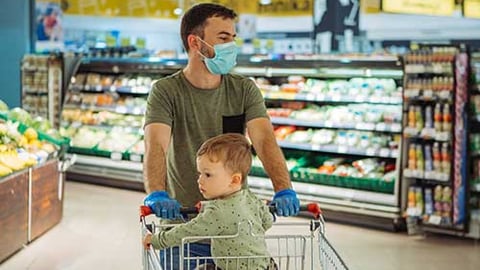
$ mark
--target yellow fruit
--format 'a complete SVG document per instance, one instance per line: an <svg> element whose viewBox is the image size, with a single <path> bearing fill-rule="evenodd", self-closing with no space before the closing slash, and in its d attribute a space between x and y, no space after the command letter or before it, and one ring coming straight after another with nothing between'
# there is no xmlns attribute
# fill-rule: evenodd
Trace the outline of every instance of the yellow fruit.
<svg viewBox="0 0 480 270"><path fill-rule="evenodd" d="M3 165L15 171L23 169L25 166L25 162L19 158L17 154L15 153L16 154L12 154L0 155L0 165Z"/></svg>
<svg viewBox="0 0 480 270"><path fill-rule="evenodd" d="M21 147L23 147L27 145L28 144L28 140L27 137L26 137L22 135L19 140L18 145Z"/></svg>
<svg viewBox="0 0 480 270"><path fill-rule="evenodd" d="M38 134L35 129L34 129L30 127L26 129L23 135L27 138L28 141L36 140L38 138Z"/></svg>
<svg viewBox="0 0 480 270"><path fill-rule="evenodd" d="M28 145L32 148L35 149L41 149L42 147L42 142L40 142L39 140L35 139L32 139L34 140L30 140Z"/></svg>
<svg viewBox="0 0 480 270"><path fill-rule="evenodd" d="M9 168L5 166L0 164L0 177L1 177L11 174L13 171Z"/></svg>

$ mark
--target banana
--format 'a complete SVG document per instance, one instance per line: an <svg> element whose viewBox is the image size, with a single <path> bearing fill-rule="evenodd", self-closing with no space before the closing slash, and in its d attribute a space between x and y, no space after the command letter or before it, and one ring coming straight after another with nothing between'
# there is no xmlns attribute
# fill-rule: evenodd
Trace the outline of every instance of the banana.
<svg viewBox="0 0 480 270"><path fill-rule="evenodd" d="M9 168L0 164L0 177L1 177L11 174L13 171Z"/></svg>

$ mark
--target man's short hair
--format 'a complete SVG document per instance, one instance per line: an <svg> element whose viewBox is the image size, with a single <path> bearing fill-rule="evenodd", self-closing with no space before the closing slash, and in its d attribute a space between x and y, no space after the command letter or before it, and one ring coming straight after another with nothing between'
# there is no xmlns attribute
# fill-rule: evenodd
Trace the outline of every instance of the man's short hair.
<svg viewBox="0 0 480 270"><path fill-rule="evenodd" d="M211 162L222 162L226 168L230 170L234 173L242 173L242 184L246 178L250 170L252 161L252 156L251 145L244 135L237 133L226 133L210 138L203 143L197 152L197 157L204 156L208 157Z"/></svg>
<svg viewBox="0 0 480 270"><path fill-rule="evenodd" d="M224 19L234 19L238 16L233 10L228 8L221 5L208 3L203 3L192 6L183 16L181 22L181 37L184 48L188 52L190 48L189 47L187 39L189 34L194 34L200 36L203 40L204 34L204 29L206 25L207 19L214 17L220 17Z"/></svg>

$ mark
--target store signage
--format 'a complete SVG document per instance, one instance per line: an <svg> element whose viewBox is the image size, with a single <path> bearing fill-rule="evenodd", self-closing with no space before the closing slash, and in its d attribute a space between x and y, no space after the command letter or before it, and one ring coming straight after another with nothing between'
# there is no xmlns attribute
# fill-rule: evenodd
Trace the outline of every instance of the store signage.
<svg viewBox="0 0 480 270"><path fill-rule="evenodd" d="M465 17L471 18L475 18L480 19L480 0L464 0L463 12Z"/></svg>
<svg viewBox="0 0 480 270"><path fill-rule="evenodd" d="M452 16L455 10L455 0L382 0L382 9L384 12L401 13L414 14L431 15L448 16Z"/></svg>
<svg viewBox="0 0 480 270"><path fill-rule="evenodd" d="M313 0L292 0L288 1L282 0L248 1L230 0L108 0L96 1L74 0L69 0L67 9L65 11L66 14L74 15L95 16L130 17L150 17L172 19L176 19L187 9L192 6L199 3L215 3L223 5L233 9L239 14L254 14L258 16L311 16L313 8Z"/></svg>

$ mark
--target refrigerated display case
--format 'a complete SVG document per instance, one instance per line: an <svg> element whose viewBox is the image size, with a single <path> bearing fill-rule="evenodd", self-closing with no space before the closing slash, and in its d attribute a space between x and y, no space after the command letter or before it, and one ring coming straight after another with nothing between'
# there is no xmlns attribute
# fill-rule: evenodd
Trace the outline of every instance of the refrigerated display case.
<svg viewBox="0 0 480 270"><path fill-rule="evenodd" d="M402 93L403 73L402 64L399 58L392 56L283 56L279 59L253 56L239 59L239 63L233 71L253 78L263 93L278 142L285 155L293 185L301 200L320 202L330 218L378 227L397 229L401 224L400 195L401 191L400 172L401 164L400 151L402 143ZM269 200L273 194L271 183L262 167L259 159L255 157L249 184L253 191Z"/></svg>
<svg viewBox="0 0 480 270"><path fill-rule="evenodd" d="M470 68L471 66L470 101L469 142L470 166L469 172L471 176L469 183L469 193L467 195L469 199L468 205L469 207L468 218L469 216L468 236L476 239L480 239L480 52L476 51L471 54L471 61Z"/></svg>
<svg viewBox="0 0 480 270"><path fill-rule="evenodd" d="M173 73L185 65L185 61L153 58L83 58L78 68L71 79L71 83L67 91L62 116L61 133L71 139L70 154L74 154L76 162L67 172L68 179L111 185L128 188L143 190L142 164L143 154L143 116L145 112L147 98L152 82L159 78Z"/></svg>
<svg viewBox="0 0 480 270"><path fill-rule="evenodd" d="M467 229L468 218L466 213L467 203L467 184L468 160L467 155L468 107L468 54L463 47L459 47L440 45L422 45L405 56L404 125L404 133L405 143L403 149L403 181L407 190L404 191L403 203L406 212L409 232L414 233L426 231L464 235Z"/></svg>

